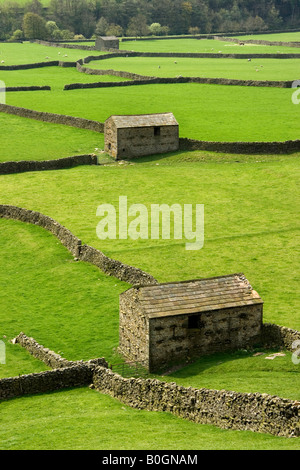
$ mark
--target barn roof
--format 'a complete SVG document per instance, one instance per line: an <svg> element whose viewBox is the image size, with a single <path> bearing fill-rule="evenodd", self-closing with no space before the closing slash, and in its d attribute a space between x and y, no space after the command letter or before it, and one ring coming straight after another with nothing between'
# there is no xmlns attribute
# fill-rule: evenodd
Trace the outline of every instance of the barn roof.
<svg viewBox="0 0 300 470"><path fill-rule="evenodd" d="M217 310L226 308L239 307L256 304L262 304L263 302L257 292L253 290L249 282L242 273L223 276L187 281L159 284L150 286L136 287L129 289L129 291L133 289L137 290L137 299L141 307L141 311L150 318L177 315L198 313Z"/></svg>
<svg viewBox="0 0 300 470"><path fill-rule="evenodd" d="M172 113L160 113L158 114L131 115L114 115L110 116L107 120L112 120L117 128L129 128L140 127L173 126L178 126L178 123Z"/></svg>
<svg viewBox="0 0 300 470"><path fill-rule="evenodd" d="M120 40L115 36L99 36L100 38L101 39L105 41L118 40Z"/></svg>

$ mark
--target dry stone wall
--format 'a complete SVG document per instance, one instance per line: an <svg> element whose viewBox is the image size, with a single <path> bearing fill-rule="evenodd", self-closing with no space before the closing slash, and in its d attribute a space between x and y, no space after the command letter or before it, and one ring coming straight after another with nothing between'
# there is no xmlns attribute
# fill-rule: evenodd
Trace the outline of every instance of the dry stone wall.
<svg viewBox="0 0 300 470"><path fill-rule="evenodd" d="M88 386L91 382L93 373L93 368L85 364L81 364L73 366L38 373L23 375L18 377L4 378L0 380L0 399L2 400L14 398L26 395L39 394L68 388Z"/></svg>
<svg viewBox="0 0 300 470"><path fill-rule="evenodd" d="M31 355L43 362L49 367L53 369L39 373L28 374L20 376L0 379L0 400L15 398L20 396L36 394L68 388L87 386L91 383L94 369L99 366L108 367L107 362L102 358L86 361L69 361L63 358L58 354L39 344L32 338L27 336L22 332L10 342L17 344L26 349Z"/></svg>
<svg viewBox="0 0 300 470"><path fill-rule="evenodd" d="M24 347L33 355L51 367L55 367L54 370L4 379L0 380L0 400L8 399L29 394L41 393L74 387L79 387L88 385L100 392L111 396L133 408L167 412L171 413L178 417L202 424L210 424L226 429L247 430L286 437L300 437L300 402L266 394L256 393L243 393L231 391L202 388L183 387L173 382L165 382L155 379L125 378L108 369L108 365L103 357L86 362L81 361L73 362L63 359L59 355L40 345L32 338L27 337L24 333L20 333L12 342L17 343ZM266 325L266 334L273 337L280 342L284 338L287 345L290 340L300 336L300 332L273 325Z"/></svg>
<svg viewBox="0 0 300 470"><path fill-rule="evenodd" d="M213 84L217 85L240 86L268 87L283 88L291 88L293 81L264 81L244 80L220 78L196 77L185 77L181 76L172 78L156 77L144 76L122 71L116 71L112 69L92 69L81 67L78 70L84 73L95 75L108 75L119 76L119 77L128 79L131 81L107 82L79 83L68 84L64 86L64 90L68 90L90 88L96 88L113 87L142 85L153 84L171 84L190 83Z"/></svg>
<svg viewBox="0 0 300 470"><path fill-rule="evenodd" d="M220 390L186 388L173 383L168 383L153 379L146 379L124 378L108 369L100 366L95 369L93 380L93 385L99 392L107 394L134 408L155 411L169 412L177 416L197 423L214 425L226 429L247 430L287 437L300 437L300 402L281 398L265 394L253 393L242 393Z"/></svg>
<svg viewBox="0 0 300 470"><path fill-rule="evenodd" d="M98 160L96 155L91 154L89 155L82 155L70 157L63 158L54 160L34 161L16 161L0 162L0 174L8 174L25 172L30 171L42 171L63 169L70 168L81 165L98 165Z"/></svg>
<svg viewBox="0 0 300 470"><path fill-rule="evenodd" d="M18 344L22 347L26 349L31 355L45 363L49 367L55 369L74 366L82 364L95 365L99 366L108 367L108 364L104 358L99 358L84 362L85 361L70 361L62 357L58 354L48 348L46 348L38 343L34 338L26 336L22 331L18 336L11 341L12 344Z"/></svg>
<svg viewBox="0 0 300 470"><path fill-rule="evenodd" d="M300 140L280 142L214 142L202 141L185 138L179 138L179 146L181 150L191 151L196 150L203 150L219 152L238 154L285 154L299 152L300 150Z"/></svg>
<svg viewBox="0 0 300 470"><path fill-rule="evenodd" d="M103 272L107 274L115 277L123 281L132 285L139 284L156 284L157 280L152 276L150 274L146 273L138 268L133 267L116 260L110 258L105 255L100 251L92 247L87 245L83 245L80 249L79 259L93 264L100 268Z"/></svg>
<svg viewBox="0 0 300 470"><path fill-rule="evenodd" d="M76 117L45 112L41 112L20 107L4 104L0 104L0 112L2 112L23 117L51 123L67 125L73 127L92 130L103 134L104 128L104 124L99 122Z"/></svg>
<svg viewBox="0 0 300 470"><path fill-rule="evenodd" d="M43 91L47 90L50 91L51 89L51 87L46 85L44 86L25 86L7 87L5 88L5 92L10 92L27 91Z"/></svg>
<svg viewBox="0 0 300 470"><path fill-rule="evenodd" d="M55 42L40 40L35 40L32 42L46 46L63 48L70 49L89 50L87 51L95 50L95 46L89 46L80 44L72 43Z"/></svg>
<svg viewBox="0 0 300 470"><path fill-rule="evenodd" d="M6 205L0 205L0 218L6 218L34 224L42 227L57 237L60 241L76 259L94 264L106 274L115 277L124 282L131 284L153 284L158 282L151 275L138 268L133 267L108 257L100 251L87 245L83 245L80 239L73 235L70 231L50 217L37 212L14 206Z"/></svg>
<svg viewBox="0 0 300 470"><path fill-rule="evenodd" d="M300 332L296 330L274 324L265 323L267 324L263 324L262 336L262 340L264 347L272 348L273 347L278 348L285 349L289 351L294 351L293 343L300 340Z"/></svg>
<svg viewBox="0 0 300 470"><path fill-rule="evenodd" d="M9 65L0 65L0 70L7 70L5 71L12 70L19 70L30 69L48 67L53 66L57 66L59 65L59 61L46 61L48 62L43 62L27 64Z"/></svg>

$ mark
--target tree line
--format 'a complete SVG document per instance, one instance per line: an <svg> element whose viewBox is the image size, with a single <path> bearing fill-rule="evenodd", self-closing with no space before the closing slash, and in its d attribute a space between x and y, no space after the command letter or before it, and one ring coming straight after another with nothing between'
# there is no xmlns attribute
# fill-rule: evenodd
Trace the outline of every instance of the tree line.
<svg viewBox="0 0 300 470"><path fill-rule="evenodd" d="M92 38L98 35L110 35L135 37L151 35L169 35L245 32L273 30L296 29L300 27L300 0L236 0L232 1L228 0L51 0L46 8L40 0L32 0L24 5L12 0L7 0L0 4L0 40L44 39L53 40L62 40Z"/></svg>

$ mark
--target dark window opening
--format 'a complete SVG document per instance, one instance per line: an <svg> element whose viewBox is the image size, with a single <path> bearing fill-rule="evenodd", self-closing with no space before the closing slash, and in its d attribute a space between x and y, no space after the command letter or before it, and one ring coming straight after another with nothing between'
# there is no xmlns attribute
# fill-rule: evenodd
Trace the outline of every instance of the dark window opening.
<svg viewBox="0 0 300 470"><path fill-rule="evenodd" d="M111 143L108 144L108 149L111 150Z"/></svg>
<svg viewBox="0 0 300 470"><path fill-rule="evenodd" d="M157 126L155 127L154 128L154 136L160 136L161 130L162 129L158 126Z"/></svg>
<svg viewBox="0 0 300 470"><path fill-rule="evenodd" d="M205 323L201 318L201 314L197 314L193 315L190 315L188 318L188 329L198 329L203 328L205 327Z"/></svg>
<svg viewBox="0 0 300 470"><path fill-rule="evenodd" d="M199 327L199 315L193 315L188 317L188 328L191 329L195 329Z"/></svg>

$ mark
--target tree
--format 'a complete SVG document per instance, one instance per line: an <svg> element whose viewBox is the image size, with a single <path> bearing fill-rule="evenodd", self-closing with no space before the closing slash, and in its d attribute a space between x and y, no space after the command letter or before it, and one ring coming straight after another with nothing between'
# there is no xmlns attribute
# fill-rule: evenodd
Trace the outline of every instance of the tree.
<svg viewBox="0 0 300 470"><path fill-rule="evenodd" d="M86 37L90 37L95 30L96 24L94 13L93 2L86 0L51 0L50 3L48 13L51 18L59 25L60 29L66 29L71 30L76 34L82 34Z"/></svg>
<svg viewBox="0 0 300 470"><path fill-rule="evenodd" d="M199 27L195 26L196 27L190 27L188 32L189 32L190 35L197 35L201 32L200 31Z"/></svg>
<svg viewBox="0 0 300 470"><path fill-rule="evenodd" d="M42 3L38 0L33 0L25 4L25 8L24 9L25 13L28 12L35 13L41 16L42 16L43 12L43 7Z"/></svg>
<svg viewBox="0 0 300 470"><path fill-rule="evenodd" d="M279 11L274 7L276 6L272 5L271 9L270 9L266 20L269 27L269 29L277 29L281 27L282 25L282 19L279 14Z"/></svg>
<svg viewBox="0 0 300 470"><path fill-rule="evenodd" d="M262 31L266 29L267 29L267 27L264 21L261 17L257 16L255 17L248 17L244 24L244 27L245 31L250 31L248 32L255 31Z"/></svg>
<svg viewBox="0 0 300 470"><path fill-rule="evenodd" d="M105 17L101 17L98 21L96 25L95 34L101 36L105 36L109 26L109 24Z"/></svg>
<svg viewBox="0 0 300 470"><path fill-rule="evenodd" d="M57 36L57 31L59 31L59 29L55 21L49 21L46 23L46 27L49 37L52 39L54 39L54 36Z"/></svg>
<svg viewBox="0 0 300 470"><path fill-rule="evenodd" d="M24 39L24 34L22 30L18 29L19 30L15 30L13 34L9 40L10 41L22 41L20 40Z"/></svg>
<svg viewBox="0 0 300 470"><path fill-rule="evenodd" d="M110 24L106 32L107 37L108 36L112 36L121 37L123 34L123 28L119 25L113 23L111 24Z"/></svg>
<svg viewBox="0 0 300 470"><path fill-rule="evenodd" d="M156 22L157 23L152 23L149 27L150 33L153 35L160 35L161 33L161 24Z"/></svg>
<svg viewBox="0 0 300 470"><path fill-rule="evenodd" d="M61 31L62 40L70 40L74 39L74 33L71 31L67 29L65 29Z"/></svg>
<svg viewBox="0 0 300 470"><path fill-rule="evenodd" d="M24 15L23 22L23 29L24 35L26 39L46 39L47 37L47 33L46 22L42 17L37 14L28 12Z"/></svg>
<svg viewBox="0 0 300 470"><path fill-rule="evenodd" d="M127 36L140 37L145 36L149 34L149 27L147 26L146 19L144 15L139 14L139 15L133 17L130 21L128 28L126 32Z"/></svg>

